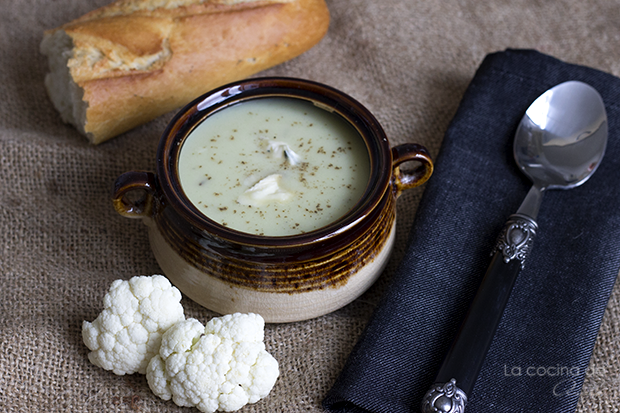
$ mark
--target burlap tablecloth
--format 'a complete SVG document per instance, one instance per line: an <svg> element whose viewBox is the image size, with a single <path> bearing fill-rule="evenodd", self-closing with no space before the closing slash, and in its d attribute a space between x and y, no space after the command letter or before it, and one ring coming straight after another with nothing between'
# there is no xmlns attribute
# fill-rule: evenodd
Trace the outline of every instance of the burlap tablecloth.
<svg viewBox="0 0 620 413"><path fill-rule="evenodd" d="M195 411L160 400L151 393L143 375L118 376L89 364L81 335L81 320L93 320L101 310L101 299L114 279L161 272L149 248L145 227L140 222L120 217L113 209L109 196L114 179L125 171L137 169L153 170L158 139L172 113L94 148L71 127L63 124L46 96L43 84L47 61L37 50L44 30L58 26L104 4L108 0L2 0L0 16L0 345L0 411L145 411L176 412ZM312 51L260 75L296 76L323 82L345 91L366 105L382 123L393 145L413 141L425 145L435 157L443 135L474 72L486 54L507 48L533 48L572 63L584 64L620 76L620 0L506 1L380 0L327 0L333 18L328 34ZM245 412L321 412L320 402L336 378L404 252L413 217L424 188L407 191L398 201L399 220L396 247L386 272L370 291L345 308L314 320L266 327L266 343L269 351L280 361L281 375L270 397L244 408ZM578 411L618 412L620 403L620 285L611 297L584 385ZM184 298L185 314L206 321L214 314Z"/></svg>

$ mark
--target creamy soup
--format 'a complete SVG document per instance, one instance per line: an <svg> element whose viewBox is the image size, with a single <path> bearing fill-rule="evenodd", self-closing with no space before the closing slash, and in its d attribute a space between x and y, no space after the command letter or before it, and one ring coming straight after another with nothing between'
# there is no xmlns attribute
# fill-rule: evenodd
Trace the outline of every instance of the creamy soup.
<svg viewBox="0 0 620 413"><path fill-rule="evenodd" d="M360 199L366 188L369 178L369 158L365 143L357 131L341 117L318 107L309 102L288 98L265 98L246 101L223 109L208 117L192 131L181 148L178 165L181 185L187 197L204 215L224 226L247 233L270 236L296 235L318 229L335 221L347 213Z"/></svg>

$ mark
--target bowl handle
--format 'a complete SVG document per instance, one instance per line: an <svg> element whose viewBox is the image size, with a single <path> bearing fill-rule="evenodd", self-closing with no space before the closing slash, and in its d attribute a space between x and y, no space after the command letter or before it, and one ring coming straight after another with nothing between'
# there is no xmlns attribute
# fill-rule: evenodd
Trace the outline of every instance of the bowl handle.
<svg viewBox="0 0 620 413"><path fill-rule="evenodd" d="M418 144L408 143L392 147L393 167L393 174L395 185L396 195L399 196L404 190L421 185L427 181L433 173L434 165L429 153L425 147ZM412 169L402 170L401 164L412 161L418 164Z"/></svg>
<svg viewBox="0 0 620 413"><path fill-rule="evenodd" d="M115 210L122 216L130 218L143 218L152 216L153 212L153 203L156 192L156 175L150 172L138 171L131 171L123 174L118 177L114 184L112 199Z"/></svg>

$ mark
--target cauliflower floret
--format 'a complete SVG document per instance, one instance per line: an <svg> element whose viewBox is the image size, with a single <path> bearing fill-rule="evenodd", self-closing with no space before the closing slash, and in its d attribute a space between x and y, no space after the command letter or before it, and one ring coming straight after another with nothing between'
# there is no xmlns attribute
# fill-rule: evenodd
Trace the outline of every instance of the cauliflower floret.
<svg viewBox="0 0 620 413"><path fill-rule="evenodd" d="M146 372L147 381L152 391L164 400L172 400L179 406L195 406L202 412L235 411L249 403L254 403L267 396L273 387L279 375L278 361L266 351L264 341L264 320L260 315L237 313L212 319L204 327L199 321L190 318L174 325L163 335L159 354L151 359Z"/></svg>
<svg viewBox="0 0 620 413"><path fill-rule="evenodd" d="M162 334L174 324L185 319L183 308L181 304L181 293L162 274L152 276L136 276L127 281L121 280L114 281L104 299L104 309L93 322L84 321L82 328L83 341L91 351L87 357L95 365L111 371L118 375L138 373L145 374L148 363L159 351Z"/></svg>

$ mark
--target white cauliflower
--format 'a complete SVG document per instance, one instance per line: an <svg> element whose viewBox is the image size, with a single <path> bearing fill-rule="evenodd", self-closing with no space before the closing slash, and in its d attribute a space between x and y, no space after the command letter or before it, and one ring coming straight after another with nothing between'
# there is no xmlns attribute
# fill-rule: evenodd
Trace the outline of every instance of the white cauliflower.
<svg viewBox="0 0 620 413"><path fill-rule="evenodd" d="M147 381L152 391L164 400L172 400L179 406L194 406L203 412L230 411L237 410L249 403L254 403L267 396L273 387L279 375L278 363L266 350L263 342L264 334L264 319L258 314L236 314L211 319L205 327L198 321L191 318L173 325L163 336L159 354L151 359L146 372Z"/></svg>
<svg viewBox="0 0 620 413"><path fill-rule="evenodd" d="M135 276L128 281L120 280L114 281L104 299L104 309L93 322L83 321L82 334L84 343L91 351L87 357L95 365L111 371L118 375L138 373L145 374L148 363L159 351L162 334L174 324L185 319L183 307L180 302L181 294L162 274L152 276Z"/></svg>

